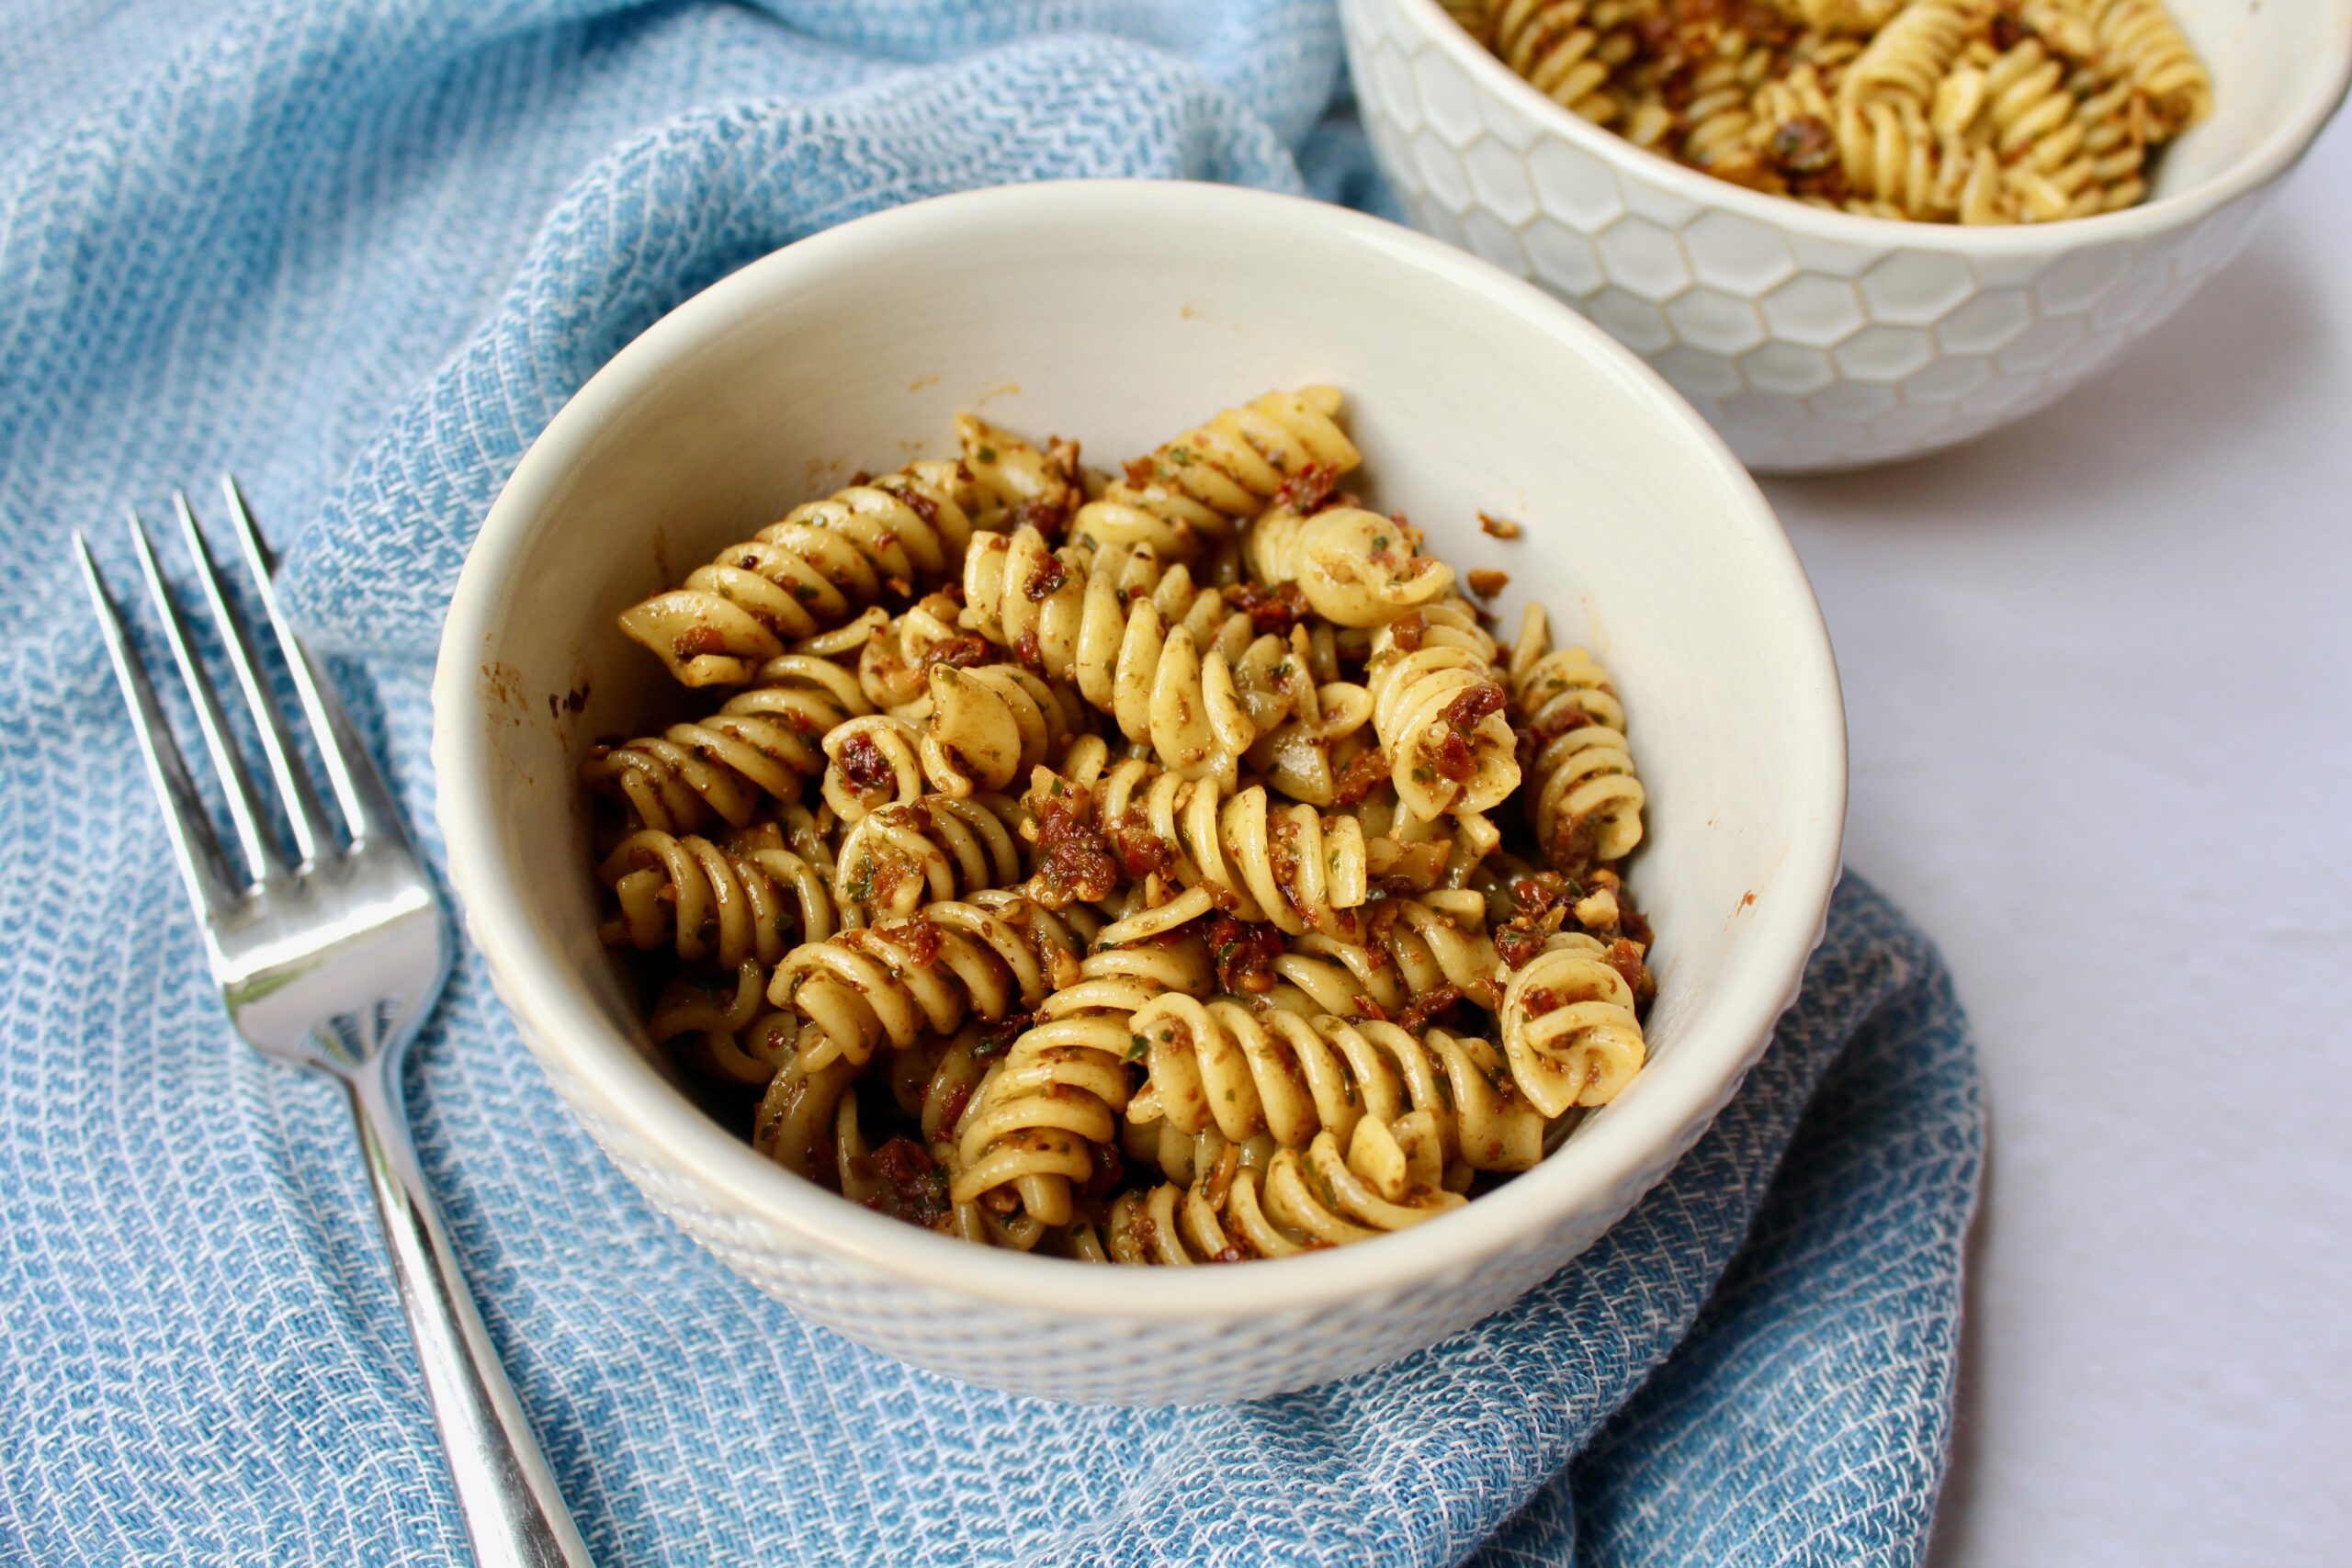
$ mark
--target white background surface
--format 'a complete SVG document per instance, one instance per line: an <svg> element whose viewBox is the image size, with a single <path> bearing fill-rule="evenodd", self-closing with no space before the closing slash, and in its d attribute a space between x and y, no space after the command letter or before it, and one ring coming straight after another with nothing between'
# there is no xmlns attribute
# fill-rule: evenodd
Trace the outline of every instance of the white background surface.
<svg viewBox="0 0 2352 1568"><path fill-rule="evenodd" d="M1987 1189L1973 1247L1956 1456L1935 1540L1934 1565L2352 1563L2352 116L2345 117L2290 180L2245 255L2110 371L2030 423L1948 455L1863 475L1767 483L1822 598L1845 681L1854 763L1847 863L1886 890L1941 942L1974 1019L1992 1127Z"/></svg>

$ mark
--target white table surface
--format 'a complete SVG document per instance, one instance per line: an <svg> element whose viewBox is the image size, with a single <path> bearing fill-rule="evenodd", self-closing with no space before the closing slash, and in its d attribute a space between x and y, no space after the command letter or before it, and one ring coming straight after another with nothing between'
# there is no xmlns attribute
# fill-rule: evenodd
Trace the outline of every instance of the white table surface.
<svg viewBox="0 0 2352 1568"><path fill-rule="evenodd" d="M2031 422L1956 452L1875 473L1767 484L1812 573L1838 648L1853 743L1848 863L1897 898L1942 944L1973 1018L1986 1080L1991 1135L1987 1185L1972 1251L1955 1461L1934 1542L1933 1565L2352 1563L2352 115L2342 119L2289 183L2245 255L2104 376Z"/></svg>

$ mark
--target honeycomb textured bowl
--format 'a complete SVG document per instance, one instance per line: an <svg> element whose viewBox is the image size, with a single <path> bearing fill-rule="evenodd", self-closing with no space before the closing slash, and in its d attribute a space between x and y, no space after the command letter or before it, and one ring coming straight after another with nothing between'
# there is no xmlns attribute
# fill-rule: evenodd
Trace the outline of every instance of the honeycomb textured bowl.
<svg viewBox="0 0 2352 1568"><path fill-rule="evenodd" d="M1347 48L1364 120L1379 163L1420 229L1545 287L1649 361L1712 422L1753 470L1784 472L1852 468L1917 456L1978 436L2049 404L2166 318L2244 246L2272 191L2340 103L2352 65L2352 0L2168 0L2216 77L2217 113L2164 154L2152 201L2118 214L2032 228L1991 230L1860 219L1734 187L1646 152L1555 104L1475 42L1431 0L1341 0Z"/></svg>
<svg viewBox="0 0 2352 1568"><path fill-rule="evenodd" d="M466 926L531 1050L592 1134L661 1210L735 1269L811 1320L906 1360L1001 1390L1148 1404L1251 1398L1342 1376L1424 1347L1506 1304L1600 1236L1699 1137L1763 1047L1817 940L1837 867L1845 783L1842 714L1828 644L1802 569L1754 484L1688 406L1617 344L1542 292L1409 230L1310 202L1213 186L1116 183L1018 186L918 204L845 225L757 262L672 312L594 377L526 452L473 547L447 624L434 695L437 806ZM574 771L594 737L663 725L700 706L612 624L616 612L853 472L951 447L953 413L972 406L1018 430L1081 435L1100 461L1115 461L1259 390L1321 381L1344 388L1377 504L1408 511L1457 565L1510 570L1509 612L1535 592L1613 668L1652 797L1637 882L1657 931L1660 982L1647 1069L1538 1169L1412 1233L1294 1259L1206 1269L1120 1269L984 1250L871 1214L766 1162L682 1094L644 1037L625 975L597 944L588 817ZM1525 518L1528 537L1505 543L1479 531L1476 508Z"/></svg>

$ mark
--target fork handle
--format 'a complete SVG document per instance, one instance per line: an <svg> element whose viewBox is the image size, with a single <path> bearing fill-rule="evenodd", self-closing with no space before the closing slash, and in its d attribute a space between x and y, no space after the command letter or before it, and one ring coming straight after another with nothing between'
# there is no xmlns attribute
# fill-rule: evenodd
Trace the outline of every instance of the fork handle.
<svg viewBox="0 0 2352 1568"><path fill-rule="evenodd" d="M594 1568L587 1550L562 1501L555 1477L528 1424L481 1321L419 1167L397 1083L381 1071L358 1073L345 1082L401 1299L415 1342L430 1401L478 1568Z"/></svg>

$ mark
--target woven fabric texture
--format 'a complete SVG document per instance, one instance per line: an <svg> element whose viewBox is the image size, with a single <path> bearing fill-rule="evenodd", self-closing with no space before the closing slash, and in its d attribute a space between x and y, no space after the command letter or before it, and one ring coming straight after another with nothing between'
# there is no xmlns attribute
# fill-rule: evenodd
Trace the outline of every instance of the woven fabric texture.
<svg viewBox="0 0 2352 1568"><path fill-rule="evenodd" d="M63 544L82 525L119 584L135 581L118 516L227 468L240 476L283 558L289 600L336 667L431 854L425 685L435 631L472 530L528 440L596 365L679 299L763 252L849 217L935 193L1005 181L1115 174L1241 181L1386 209L1348 110L1335 17L1325 0L775 0L759 5L460 0L17 0L0 39L0 873L17 914L0 948L0 1560L51 1563L442 1563L464 1545L338 1099L232 1044ZM1258 1406L1144 1414L1058 1407L963 1388L854 1349L752 1292L657 1218L560 1110L468 954L416 1055L408 1086L424 1162L513 1375L601 1562L1903 1563L1918 1560L1946 1450L1962 1256L1982 1147L1973 1047L1933 949L1867 886L1849 880L1801 1004L1715 1131L1606 1241L1513 1310L1396 1367Z"/></svg>

